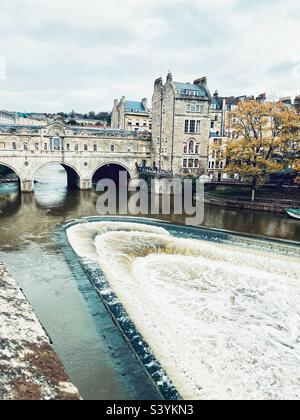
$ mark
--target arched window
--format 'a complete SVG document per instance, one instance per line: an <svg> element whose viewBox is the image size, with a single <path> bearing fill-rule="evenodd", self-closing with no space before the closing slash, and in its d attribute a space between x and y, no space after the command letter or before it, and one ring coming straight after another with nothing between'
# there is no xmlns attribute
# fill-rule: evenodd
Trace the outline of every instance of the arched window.
<svg viewBox="0 0 300 420"><path fill-rule="evenodd" d="M194 139L191 139L188 144L188 152L189 154L193 154L195 153L196 143Z"/></svg>

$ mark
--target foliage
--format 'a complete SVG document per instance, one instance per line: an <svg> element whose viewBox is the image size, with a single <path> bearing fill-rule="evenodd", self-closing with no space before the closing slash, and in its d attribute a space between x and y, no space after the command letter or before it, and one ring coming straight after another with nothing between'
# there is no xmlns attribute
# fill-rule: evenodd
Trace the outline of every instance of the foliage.
<svg viewBox="0 0 300 420"><path fill-rule="evenodd" d="M252 100L250 101L240 102L235 110L229 113L228 129L234 133L234 137L227 142L226 152L227 166L226 171L229 173L238 174L243 178L252 180L253 190L260 180L264 180L267 175L285 170L291 166L299 153L300 121L300 116L296 114L294 110L281 103L262 103Z"/></svg>

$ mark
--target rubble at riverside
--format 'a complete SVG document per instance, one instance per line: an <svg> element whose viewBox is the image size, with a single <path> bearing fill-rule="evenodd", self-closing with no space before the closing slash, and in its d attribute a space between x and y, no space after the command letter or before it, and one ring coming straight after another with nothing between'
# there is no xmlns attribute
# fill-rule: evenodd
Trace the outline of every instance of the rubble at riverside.
<svg viewBox="0 0 300 420"><path fill-rule="evenodd" d="M8 273L4 265L0 261L0 400L81 400L80 396L76 388L71 384L62 364L54 351L44 330L30 305L15 281Z"/></svg>

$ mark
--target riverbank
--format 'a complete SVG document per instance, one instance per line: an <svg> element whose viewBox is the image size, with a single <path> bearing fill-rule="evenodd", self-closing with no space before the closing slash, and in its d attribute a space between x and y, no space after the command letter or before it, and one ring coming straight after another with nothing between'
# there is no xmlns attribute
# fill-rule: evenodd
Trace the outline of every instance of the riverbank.
<svg viewBox="0 0 300 420"><path fill-rule="evenodd" d="M254 210L270 212L277 213L286 213L287 208L300 208L300 201L285 200L279 201L257 201L253 202L244 200L240 200L232 198L223 198L212 196L206 195L205 200L205 204L208 204L225 208L225 207L239 209Z"/></svg>
<svg viewBox="0 0 300 420"><path fill-rule="evenodd" d="M0 262L0 400L79 400L80 396L76 388L71 384L62 364L54 351L44 330L30 305L15 281L8 273L3 263Z"/></svg>

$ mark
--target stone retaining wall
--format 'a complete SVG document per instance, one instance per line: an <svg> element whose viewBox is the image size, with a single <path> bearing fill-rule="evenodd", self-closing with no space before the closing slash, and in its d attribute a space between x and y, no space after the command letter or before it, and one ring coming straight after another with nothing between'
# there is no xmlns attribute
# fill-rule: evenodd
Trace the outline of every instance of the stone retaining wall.
<svg viewBox="0 0 300 420"><path fill-rule="evenodd" d="M4 265L0 261L0 400L79 400L80 396L76 388L71 384L62 364L54 351L44 330L30 305L15 281L8 273Z"/></svg>

